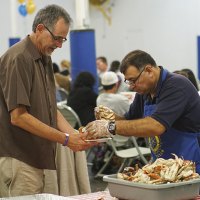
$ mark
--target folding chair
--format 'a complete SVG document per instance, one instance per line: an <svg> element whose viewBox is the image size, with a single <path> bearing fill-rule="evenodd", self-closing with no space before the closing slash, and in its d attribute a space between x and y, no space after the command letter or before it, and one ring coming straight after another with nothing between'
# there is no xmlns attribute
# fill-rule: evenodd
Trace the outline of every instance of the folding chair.
<svg viewBox="0 0 200 200"><path fill-rule="evenodd" d="M112 147L110 141L106 144L110 147L111 151L109 155L107 156L105 156L104 161L105 163L104 164L96 174L95 176L96 178L98 177L102 177L106 174L103 174L103 172L106 168L112 159L115 154L115 152ZM120 135L115 135L112 140L113 145L117 148L127 148L127 144L128 144L129 137L125 137Z"/></svg>
<svg viewBox="0 0 200 200"><path fill-rule="evenodd" d="M123 160L117 172L117 173L122 171L124 167L127 160L131 158L132 159L141 158L141 160L145 163L143 164L147 164L148 162L144 156L149 155L151 154L150 148L146 147L142 147L138 146L137 142L135 138L136 137L130 137L131 142L134 144L134 147L132 146L125 149L119 149L118 151L118 147L120 147L116 145L120 143L116 143L114 140L109 140L108 142L112 148L112 152L109 157L106 161L102 167L97 173L95 177L102 177L106 174L103 174L103 172L108 165L111 160L114 154L115 155L118 157L123 159Z"/></svg>
<svg viewBox="0 0 200 200"><path fill-rule="evenodd" d="M67 100L68 96L69 96L68 92L64 89L63 88L59 88L57 89L61 99L61 101L63 101Z"/></svg>
<svg viewBox="0 0 200 200"><path fill-rule="evenodd" d="M145 165L146 164L148 163L148 161L145 157L145 155L150 155L151 153L150 148L148 147L140 147L137 142L136 138L133 136L132 135L131 140L133 143L135 147L136 148L139 155L139 156Z"/></svg>
<svg viewBox="0 0 200 200"><path fill-rule="evenodd" d="M58 103L57 102L57 107L60 112L62 113L66 120L70 123L73 128L77 127L75 126L78 125L78 127L81 127L82 125L79 117L75 111L69 106L66 105L66 102L68 101L63 101Z"/></svg>

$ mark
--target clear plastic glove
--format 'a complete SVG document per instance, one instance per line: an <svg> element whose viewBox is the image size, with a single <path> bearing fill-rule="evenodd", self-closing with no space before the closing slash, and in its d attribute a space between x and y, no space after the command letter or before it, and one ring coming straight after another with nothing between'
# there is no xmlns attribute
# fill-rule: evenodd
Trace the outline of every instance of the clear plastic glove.
<svg viewBox="0 0 200 200"><path fill-rule="evenodd" d="M97 107L96 106L94 110L95 112L95 117L97 120L101 120L103 119L113 121L115 120L115 113L109 108L105 106L101 105Z"/></svg>
<svg viewBox="0 0 200 200"><path fill-rule="evenodd" d="M86 139L98 139L100 138L111 137L111 135L109 131L108 130L108 125L109 121L103 120L98 120L88 123L86 127L85 126L85 130L87 133Z"/></svg>

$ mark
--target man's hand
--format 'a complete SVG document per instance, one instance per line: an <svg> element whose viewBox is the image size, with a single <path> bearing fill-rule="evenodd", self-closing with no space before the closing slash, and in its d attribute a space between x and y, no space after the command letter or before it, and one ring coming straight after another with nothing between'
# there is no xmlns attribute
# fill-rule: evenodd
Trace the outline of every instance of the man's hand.
<svg viewBox="0 0 200 200"><path fill-rule="evenodd" d="M115 120L115 113L109 108L105 106L99 105L101 106L95 107L94 112L95 110L95 117L98 121L99 120L103 119L113 121Z"/></svg>
<svg viewBox="0 0 200 200"><path fill-rule="evenodd" d="M70 134L69 139L67 146L72 150L75 152L80 151L87 150L89 148L98 144L97 142L88 142L84 141L84 139L82 138L86 137L86 134L85 134L73 133L75 134Z"/></svg>
<svg viewBox="0 0 200 200"><path fill-rule="evenodd" d="M88 134L86 135L86 139L95 139L100 138L111 137L111 135L109 131L108 130L108 125L109 121L105 120L98 120L88 123L86 127L85 126L85 130Z"/></svg>

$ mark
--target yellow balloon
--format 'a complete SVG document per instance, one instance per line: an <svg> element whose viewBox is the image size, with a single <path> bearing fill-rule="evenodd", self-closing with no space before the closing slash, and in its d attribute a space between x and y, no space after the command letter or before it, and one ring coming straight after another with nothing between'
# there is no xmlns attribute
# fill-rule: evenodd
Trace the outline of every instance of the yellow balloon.
<svg viewBox="0 0 200 200"><path fill-rule="evenodd" d="M26 1L24 0L18 0L19 3L24 3Z"/></svg>
<svg viewBox="0 0 200 200"><path fill-rule="evenodd" d="M27 13L30 14L31 14L35 11L36 7L34 3L29 3L26 5Z"/></svg>
<svg viewBox="0 0 200 200"><path fill-rule="evenodd" d="M34 4L34 1L32 0L28 0L27 4Z"/></svg>
<svg viewBox="0 0 200 200"><path fill-rule="evenodd" d="M19 3L24 3L25 0L18 0Z"/></svg>

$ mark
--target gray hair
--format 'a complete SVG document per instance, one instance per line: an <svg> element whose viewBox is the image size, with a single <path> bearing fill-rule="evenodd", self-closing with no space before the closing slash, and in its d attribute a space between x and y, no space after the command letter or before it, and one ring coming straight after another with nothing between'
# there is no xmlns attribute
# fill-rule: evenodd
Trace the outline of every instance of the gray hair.
<svg viewBox="0 0 200 200"><path fill-rule="evenodd" d="M72 20L70 16L65 9L57 5L53 4L54 5L49 5L39 10L35 17L34 22L33 20L32 31L35 32L36 32L36 28L38 24L43 24L49 28L52 29L54 28L54 26L60 18L63 18L65 20L66 24L69 24L69 26L72 22Z"/></svg>

